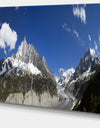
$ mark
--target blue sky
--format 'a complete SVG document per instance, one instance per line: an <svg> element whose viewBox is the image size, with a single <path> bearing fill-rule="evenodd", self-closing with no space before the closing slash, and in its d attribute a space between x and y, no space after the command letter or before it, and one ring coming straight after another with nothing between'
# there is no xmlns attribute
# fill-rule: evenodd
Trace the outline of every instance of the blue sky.
<svg viewBox="0 0 100 128"><path fill-rule="evenodd" d="M5 40L9 40L8 38L6 39L0 34L0 39L4 38L3 39L7 47L3 48L2 48L0 44L0 59L12 55L12 53L16 53L19 46L23 40L25 35L28 43L32 43L41 56L45 56L45 57L50 68L56 76L57 74L58 76L58 71L60 68L64 68L66 70L73 67L75 69L78 64L80 59L84 54L89 47L94 48L99 56L100 36L100 5L68 5L50 6L46 6L16 7L12 7L0 8L0 31L2 31L2 26L4 23L9 24L9 26L13 34L13 29L16 33L17 37L17 41L13 42L15 43L15 47L11 49L9 42L7 44ZM6 54L4 53L6 50Z"/></svg>

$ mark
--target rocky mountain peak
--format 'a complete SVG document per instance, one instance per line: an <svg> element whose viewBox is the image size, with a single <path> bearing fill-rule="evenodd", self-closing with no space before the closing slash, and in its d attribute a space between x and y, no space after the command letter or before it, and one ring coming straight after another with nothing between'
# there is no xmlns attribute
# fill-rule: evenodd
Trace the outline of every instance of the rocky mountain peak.
<svg viewBox="0 0 100 128"><path fill-rule="evenodd" d="M39 55L35 49L33 45L29 44L27 44L26 37L24 37L24 42L23 40L20 46L19 45L18 52L16 54L16 58L26 63L30 63L28 62L33 63L34 58L36 60L37 57L39 57Z"/></svg>
<svg viewBox="0 0 100 128"><path fill-rule="evenodd" d="M82 58L81 58L79 63L77 67L76 68L75 72L71 78L70 79L68 83L68 85L67 83L64 91L69 94L76 99L74 101L75 103L77 100L77 99L81 98L87 86L86 86L88 82L91 77L91 75L93 75L97 69L100 64L100 61L98 57L95 52L95 50L90 48L91 49L88 49Z"/></svg>
<svg viewBox="0 0 100 128"><path fill-rule="evenodd" d="M26 37L24 37L24 42L23 40L20 46L19 46L17 54L16 53L17 58L23 56L27 55L26 54L26 52L28 45L26 39Z"/></svg>
<svg viewBox="0 0 100 128"><path fill-rule="evenodd" d="M95 51L95 50L90 48L91 49L88 49L84 55L84 57L80 59L80 61L77 67L76 68L74 75L74 79L75 79L81 75L85 72L89 70L89 72L91 72L95 71L100 63L100 61L98 57L96 56Z"/></svg>
<svg viewBox="0 0 100 128"><path fill-rule="evenodd" d="M85 60L86 59L92 58L92 60L97 57L94 49L89 48L85 53L84 56Z"/></svg>
<svg viewBox="0 0 100 128"><path fill-rule="evenodd" d="M75 71L73 68L69 69L66 71L62 68L61 67L59 71L60 75L59 77L55 77L56 81L57 82L59 86L64 86L62 87L66 86L66 85L69 81L70 79L73 75Z"/></svg>
<svg viewBox="0 0 100 128"><path fill-rule="evenodd" d="M18 49L17 53L12 55L12 56L0 61L0 74L3 74L10 71L11 70L16 68L17 70L17 75L19 71L22 72L20 71L24 72L25 71L27 73L31 73L36 75L39 74L45 74L52 78L53 80L54 78L53 74L48 65L44 57L42 58L38 52L36 50L32 44L28 44L26 40L26 37L24 37L24 39ZM9 64L8 62L9 59Z"/></svg>
<svg viewBox="0 0 100 128"><path fill-rule="evenodd" d="M42 59L40 55L36 50L32 44L28 44L26 40L26 37L24 37L24 39L18 49L17 53L11 57L15 58L13 59L17 59L17 61L20 61L26 64L32 63L30 64L32 64L40 70L40 71L45 72L46 72L46 70L43 64Z"/></svg>

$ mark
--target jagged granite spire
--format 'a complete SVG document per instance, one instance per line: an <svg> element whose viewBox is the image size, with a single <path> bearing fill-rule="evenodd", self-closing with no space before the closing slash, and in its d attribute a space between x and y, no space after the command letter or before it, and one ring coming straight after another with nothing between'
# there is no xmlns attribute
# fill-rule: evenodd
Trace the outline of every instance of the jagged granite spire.
<svg viewBox="0 0 100 128"><path fill-rule="evenodd" d="M32 44L28 44L26 38L25 36L24 39L19 47L17 52L15 56L13 57L20 61L26 63L26 64L31 63L36 67L43 73L45 73L49 75L52 79L56 79L55 78L46 61L44 57L42 58L38 52L36 50Z"/></svg>
<svg viewBox="0 0 100 128"><path fill-rule="evenodd" d="M28 45L27 44L26 37L24 37L24 42L23 40L20 46L19 45L18 52L17 51L16 56L17 58L22 60L23 62L27 51L27 47Z"/></svg>
<svg viewBox="0 0 100 128"><path fill-rule="evenodd" d="M44 56L43 55L42 60L46 70L50 76L50 77L54 79L54 77L53 73L50 69L48 65Z"/></svg>
<svg viewBox="0 0 100 128"><path fill-rule="evenodd" d="M91 72L95 71L100 63L100 61L98 57L96 56L95 51L96 50L89 48L91 49L88 49L84 55L84 57L80 59L80 61L77 67L76 68L74 75L74 79L75 79L85 72L90 69L90 73Z"/></svg>
<svg viewBox="0 0 100 128"><path fill-rule="evenodd" d="M19 45L18 52L16 54L16 58L21 61L25 63L31 63L39 69L40 71L45 72L46 72L46 70L43 64L42 59L40 55L36 50L32 44L28 44L26 40L26 37L24 37L24 42L23 40L20 46Z"/></svg>

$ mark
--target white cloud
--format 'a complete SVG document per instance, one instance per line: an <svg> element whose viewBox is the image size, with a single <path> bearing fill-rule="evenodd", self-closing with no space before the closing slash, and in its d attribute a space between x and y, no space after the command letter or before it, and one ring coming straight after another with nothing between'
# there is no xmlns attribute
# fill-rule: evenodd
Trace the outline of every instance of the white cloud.
<svg viewBox="0 0 100 128"><path fill-rule="evenodd" d="M1 37L0 40L0 47L4 49L5 49L6 45L3 39Z"/></svg>
<svg viewBox="0 0 100 128"><path fill-rule="evenodd" d="M64 28L67 32L71 32L71 30L65 22L62 26L62 28Z"/></svg>
<svg viewBox="0 0 100 128"><path fill-rule="evenodd" d="M62 28L66 30L66 31L72 33L70 34L74 35L81 41L79 34L76 30L77 29L73 29L69 27L65 22L62 26ZM83 43L82 44L83 46Z"/></svg>
<svg viewBox="0 0 100 128"><path fill-rule="evenodd" d="M95 49L96 51L98 48L96 41L94 41Z"/></svg>
<svg viewBox="0 0 100 128"><path fill-rule="evenodd" d="M6 49L5 51L6 47L8 47L9 45L10 49L10 50L15 49L15 45L17 41L17 33L13 30L10 28L9 24L5 23L3 23L0 30L0 47L3 48L5 53L6 53Z"/></svg>
<svg viewBox="0 0 100 128"><path fill-rule="evenodd" d="M65 28L66 31L70 32L72 30L69 28Z"/></svg>
<svg viewBox="0 0 100 128"><path fill-rule="evenodd" d="M7 54L6 50L4 50L4 53Z"/></svg>
<svg viewBox="0 0 100 128"><path fill-rule="evenodd" d="M78 32L74 29L74 31L73 31L76 37L79 38L79 36Z"/></svg>
<svg viewBox="0 0 100 128"><path fill-rule="evenodd" d="M93 56L95 56L95 49L90 48L90 54Z"/></svg>
<svg viewBox="0 0 100 128"><path fill-rule="evenodd" d="M86 23L86 15L85 6L83 7L75 6L77 7L73 7L73 13L75 17L76 15L76 17L81 19L81 23L82 21L85 25Z"/></svg>
<svg viewBox="0 0 100 128"><path fill-rule="evenodd" d="M88 36L89 41L91 41L91 37L89 33Z"/></svg>
<svg viewBox="0 0 100 128"><path fill-rule="evenodd" d="M100 41L100 36L98 37L99 39L99 43Z"/></svg>

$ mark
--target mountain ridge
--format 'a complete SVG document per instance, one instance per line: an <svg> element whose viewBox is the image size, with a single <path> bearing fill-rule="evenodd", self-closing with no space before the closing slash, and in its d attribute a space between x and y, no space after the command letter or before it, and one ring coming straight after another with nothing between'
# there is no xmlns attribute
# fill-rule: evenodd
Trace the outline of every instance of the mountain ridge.
<svg viewBox="0 0 100 128"><path fill-rule="evenodd" d="M52 107L55 101L57 105L63 108L68 106L68 109L72 109L76 103L78 99L80 99L82 96L87 86L86 85L90 79L91 77L95 72L97 68L100 64L100 60L99 59L96 55L94 49L88 49L82 58L81 58L79 63L75 70L73 68L69 69L66 72L64 69L60 69L60 77L54 77L53 73L50 69L46 61L45 57L41 57L32 44L27 44L26 38L25 37L18 49L17 53L12 55L13 56L5 58L1 60L0 61L0 82L1 80L0 86L0 90L1 92L0 97L0 101L15 103L19 103L19 98L21 102L21 104L28 104L28 99L31 100L28 105L38 105L43 106L44 103L46 107L47 106L49 105L48 101L49 102ZM39 102L33 101L33 96L35 96L38 101ZM48 99L47 101L46 97L47 95ZM63 102L64 104L61 103Z"/></svg>
<svg viewBox="0 0 100 128"><path fill-rule="evenodd" d="M73 103L74 105L76 104L78 99L80 99L83 95L84 92L87 87L88 82L93 74L94 74L96 70L100 64L100 60L99 59L96 55L94 49L88 49L84 55L85 56L81 58L79 63L75 70L75 72L67 84L64 91L65 91L65 93L72 97L74 97Z"/></svg>
<svg viewBox="0 0 100 128"><path fill-rule="evenodd" d="M59 77L55 76L56 82L58 83L58 87L59 86L65 87L66 85L69 81L72 75L74 74L75 70L72 68L65 71L64 69L60 68L60 71L59 69L60 76Z"/></svg>
<svg viewBox="0 0 100 128"><path fill-rule="evenodd" d="M2 69L3 67L7 69L3 69L7 71L4 72L8 71L9 68L7 67L13 68L18 67L19 67L25 70L27 69L28 70L32 70L33 68L33 72L38 71L35 73L40 74L41 72L44 73L49 74L49 75L54 81L54 76L47 63L45 59L45 63L44 60L40 55L36 50L32 44L27 44L26 38L24 36L24 41L22 41L21 45L20 45L16 54L12 54L12 56L10 57L6 57L8 58L3 59L0 61L2 65L0 66L0 70L3 74ZM29 68L30 66L31 68L31 69ZM5 62L5 67L4 65ZM8 63L8 67L7 66ZM30 73L32 73L31 71Z"/></svg>
<svg viewBox="0 0 100 128"><path fill-rule="evenodd" d="M93 74L97 71L96 70L100 64L100 61L97 55L96 54L94 49L89 48L85 53L84 55L80 60L80 61L75 70L72 74L69 79L63 87L64 80L68 77L63 78L65 79L60 79L62 80L60 86L62 85L63 89L63 92L71 99L72 99L71 105L70 109L72 110L74 106L77 102L77 100L81 98L82 97L84 92L87 87L86 84L87 86L88 82ZM61 78L57 77L56 76L56 80L59 86L59 79ZM63 75L63 72L62 73Z"/></svg>
<svg viewBox="0 0 100 128"><path fill-rule="evenodd" d="M57 93L57 89L56 85L55 78L53 78L52 72L47 64L46 59L45 62L46 65L45 66L43 60L39 53L36 50L32 44L27 44L26 38L25 37L18 49L17 53L12 55L13 56L5 58L1 60L0 61L0 82L1 80L0 87L0 101L2 102L15 103L15 104L19 103L24 104L24 102L28 105L28 98L29 100L29 105L38 105L38 106L42 104L42 107L44 102L44 108L46 105L47 107L50 101L51 106L55 105L54 101L59 104L59 98ZM38 101L36 102L37 101L32 97L35 96ZM48 100L46 100L46 95L48 98ZM24 101L23 102L20 102L20 101ZM12 96L13 94L13 98ZM23 100L22 99L23 96ZM34 101L32 100L34 99ZM17 98L18 97L20 98ZM8 99L10 100L7 100Z"/></svg>

